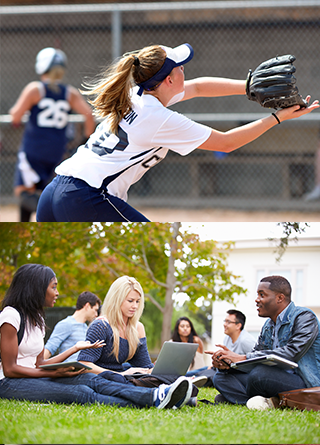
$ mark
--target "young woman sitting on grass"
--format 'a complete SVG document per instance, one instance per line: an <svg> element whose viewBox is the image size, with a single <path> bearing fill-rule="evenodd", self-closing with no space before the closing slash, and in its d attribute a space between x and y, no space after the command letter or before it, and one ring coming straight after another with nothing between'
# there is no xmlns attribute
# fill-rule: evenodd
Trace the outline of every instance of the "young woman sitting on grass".
<svg viewBox="0 0 320 445"><path fill-rule="evenodd" d="M45 364L61 362L77 351L86 349L95 350L101 349L105 344L100 338L92 344L87 341L78 343L68 350L48 360L44 360L44 336L45 330L44 307L53 307L59 295L57 288L57 279L54 273L49 267L38 264L27 264L20 267L15 273L11 284L2 303L2 311L0 315L0 346L1 352L0 375L0 398L35 401L65 403L93 404L97 403L122 406L167 408L180 407L188 401L191 383L183 376L171 385L162 385L158 388L143 388L110 381L94 373L83 373L83 369L76 372L72 366L56 370L46 370L38 366ZM22 320L26 323L21 342L18 342L18 334Z"/></svg>
<svg viewBox="0 0 320 445"><path fill-rule="evenodd" d="M86 339L91 342L95 339L103 339L106 345L94 352L93 350L79 354L78 360L92 368L92 372L99 374L107 370L124 375L127 373L131 374L135 372L150 373L153 367L147 347L147 341L144 326L139 320L142 314L144 307L144 293L140 284L134 277L122 276L113 282L101 307L101 314L88 328ZM131 366L129 369L122 365L127 361Z"/></svg>
<svg viewBox="0 0 320 445"><path fill-rule="evenodd" d="M153 367L147 347L147 341L144 326L139 320L143 312L144 306L144 292L139 282L134 277L123 276L113 282L106 296L101 308L101 315L88 328L86 340L94 342L98 339L104 339L105 345L100 349L81 351L77 359L92 368L92 372L100 374L105 378L115 381L132 384L132 382L126 379L125 375L131 375L137 372L150 375ZM188 399L192 394L192 406L196 406L196 397L198 390L191 385ZM161 381L174 382L175 376L158 376Z"/></svg>
<svg viewBox="0 0 320 445"><path fill-rule="evenodd" d="M199 346L194 359L189 368L188 371L197 371L201 369L206 369L207 367L205 364L203 354L204 348L203 343L201 339L198 335L195 329L191 320L187 317L183 316L178 319L175 325L172 336L172 342L198 343Z"/></svg>

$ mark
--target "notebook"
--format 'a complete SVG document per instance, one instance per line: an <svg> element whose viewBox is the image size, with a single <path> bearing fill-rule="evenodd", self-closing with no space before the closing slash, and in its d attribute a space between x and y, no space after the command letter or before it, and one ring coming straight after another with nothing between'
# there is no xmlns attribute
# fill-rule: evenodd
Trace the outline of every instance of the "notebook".
<svg viewBox="0 0 320 445"><path fill-rule="evenodd" d="M198 343L185 343L179 342L165 341L161 349L153 369L151 375L163 374L164 375L185 375L193 359L198 348ZM130 375L126 374L125 377L138 377L146 375L142 373L135 373Z"/></svg>
<svg viewBox="0 0 320 445"><path fill-rule="evenodd" d="M277 366L287 370L290 369L297 368L298 364L292 361L285 359L274 354L269 354L271 355L266 355L261 357L253 358L231 364L231 368L240 370L241 371L248 371L252 370L254 365L261 364L271 366Z"/></svg>
<svg viewBox="0 0 320 445"><path fill-rule="evenodd" d="M89 370L91 369L93 369L88 366L76 361L72 361L68 362L62 362L51 364L47 364L41 365L38 367L49 370L54 370L65 367L74 367L76 371L77 370L84 368Z"/></svg>

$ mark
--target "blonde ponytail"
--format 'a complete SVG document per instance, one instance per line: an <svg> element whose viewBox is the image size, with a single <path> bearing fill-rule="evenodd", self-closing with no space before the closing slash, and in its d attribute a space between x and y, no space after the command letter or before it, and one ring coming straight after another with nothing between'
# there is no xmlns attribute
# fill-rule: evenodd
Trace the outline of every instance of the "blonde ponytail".
<svg viewBox="0 0 320 445"><path fill-rule="evenodd" d="M110 129L111 133L117 134L119 124L122 119L131 109L132 105L130 97L130 92L133 81L131 72L134 61L134 57L132 55L128 56L124 56L117 64L113 65L108 69L105 72L101 81L84 84L84 86L88 88L88 91L81 91L82 94L91 96L92 95L96 97L88 102L94 107L94 115L101 118L109 117Z"/></svg>
<svg viewBox="0 0 320 445"><path fill-rule="evenodd" d="M158 45L154 45L145 48L137 52L127 53L116 63L110 66L98 79L82 84L86 91L80 90L83 95L93 96L93 98L87 101L94 107L94 115L99 118L108 118L111 133L117 134L119 125L124 116L130 112L132 108L130 93L132 86L149 79L160 69L164 62L166 55L165 51Z"/></svg>

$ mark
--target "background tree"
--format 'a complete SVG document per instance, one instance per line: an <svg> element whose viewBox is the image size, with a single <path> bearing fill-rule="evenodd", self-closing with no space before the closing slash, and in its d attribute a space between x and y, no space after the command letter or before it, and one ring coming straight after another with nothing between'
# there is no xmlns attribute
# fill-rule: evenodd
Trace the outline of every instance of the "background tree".
<svg viewBox="0 0 320 445"><path fill-rule="evenodd" d="M220 245L213 240L201 241L199 235L185 231L181 232L181 222L170 223L133 223L119 224L100 223L96 233L99 237L101 244L98 249L119 259L116 264L126 265L126 269L140 281L148 298L162 314L161 343L171 337L171 328L174 300L174 296L180 292L187 295L188 305L193 311L198 309L196 303L200 298L204 301L225 300L233 302L235 296L246 293L246 290L239 285L240 278L227 269L227 258L231 248L231 242ZM155 288L159 289L155 297L150 291Z"/></svg>
<svg viewBox="0 0 320 445"><path fill-rule="evenodd" d="M0 257L1 261L0 296L0 301L12 278L13 272L24 263L40 263L50 266L55 272L59 280L59 286L60 296L57 302L57 306L70 306L75 305L79 293L85 290L90 290L98 295L105 292L107 283L114 279L113 275L107 268L99 267L94 257L92 262L92 255L88 241L91 237L92 223L6 223L0 225Z"/></svg>
<svg viewBox="0 0 320 445"><path fill-rule="evenodd" d="M124 274L134 276L141 282L147 298L159 311L162 317L161 342L170 339L174 299L178 293L183 293L188 301L188 307L193 311L198 310L197 303L199 299L203 301L226 300L232 302L235 296L247 292L239 284L240 278L227 269L227 258L231 248L231 243L219 244L212 240L201 241L199 235L181 230L181 223L174 223L30 223L13 223L0 226L0 239L6 239L1 245L2 268L7 272L1 280L0 287L2 295L11 278L13 270L27 262L33 262L47 264L55 271L59 280L60 297L57 304L68 306L74 304L80 291L89 290L97 294L103 299L111 282L117 277Z"/></svg>

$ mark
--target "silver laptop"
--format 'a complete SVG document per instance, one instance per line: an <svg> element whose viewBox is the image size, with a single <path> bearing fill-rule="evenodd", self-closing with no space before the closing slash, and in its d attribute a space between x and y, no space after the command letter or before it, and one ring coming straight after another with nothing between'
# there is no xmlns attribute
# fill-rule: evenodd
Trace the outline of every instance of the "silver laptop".
<svg viewBox="0 0 320 445"><path fill-rule="evenodd" d="M255 365L260 364L271 366L278 366L284 369L290 369L297 368L298 364L292 361L283 358L274 354L265 355L265 356L248 359L243 361L237 362L231 364L231 368L246 372L252 370Z"/></svg>
<svg viewBox="0 0 320 445"><path fill-rule="evenodd" d="M198 348L198 343L187 343L166 341L163 345L158 356L154 367L150 375L164 374L162 375L185 375L193 359ZM131 375L125 375L128 377L138 377L146 375L142 373L135 373Z"/></svg>

